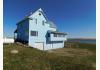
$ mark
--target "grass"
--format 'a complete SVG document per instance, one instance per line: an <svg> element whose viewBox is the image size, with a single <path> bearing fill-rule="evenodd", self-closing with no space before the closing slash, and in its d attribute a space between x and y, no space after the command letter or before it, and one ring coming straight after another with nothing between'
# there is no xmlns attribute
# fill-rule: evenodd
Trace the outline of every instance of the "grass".
<svg viewBox="0 0 100 70"><path fill-rule="evenodd" d="M92 44L84 43L74 42L70 42L68 43L73 44L72 47L75 48L79 48L86 49L96 52L96 44ZM68 42L64 43L67 44L67 43ZM65 47L67 47L66 45Z"/></svg>
<svg viewBox="0 0 100 70"><path fill-rule="evenodd" d="M91 50L91 47L89 47L90 45L78 44L79 46L80 47L74 46L72 48L68 48L66 47L61 49L51 50L54 52L45 51L41 51L34 48L25 47L17 44L6 44L8 45L4 45L4 70L96 70L95 65L96 61L95 57L96 59L95 50L96 50L95 47L97 47L92 45L90 46L93 46ZM17 53L11 53L12 50L16 50L19 52ZM83 55L86 54L88 55ZM80 52L79 50L80 48ZM87 54L88 53L90 54ZM71 56L73 57L70 57Z"/></svg>
<svg viewBox="0 0 100 70"><path fill-rule="evenodd" d="M79 49L85 49L93 53L91 54L93 55L89 55L85 57L82 58L84 59L88 59L86 60L93 62L96 66L96 44L92 44L82 43L74 42L70 42L71 45L72 43L72 47L71 48L77 49L81 50ZM67 46L64 47L67 48Z"/></svg>

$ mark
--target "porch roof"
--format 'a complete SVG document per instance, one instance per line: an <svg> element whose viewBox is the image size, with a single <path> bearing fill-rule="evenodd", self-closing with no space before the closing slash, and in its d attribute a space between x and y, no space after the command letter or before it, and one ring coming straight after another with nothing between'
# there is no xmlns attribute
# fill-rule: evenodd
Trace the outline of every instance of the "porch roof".
<svg viewBox="0 0 100 70"><path fill-rule="evenodd" d="M60 32L56 31L48 31L48 33L54 34L58 34L67 35L67 33Z"/></svg>

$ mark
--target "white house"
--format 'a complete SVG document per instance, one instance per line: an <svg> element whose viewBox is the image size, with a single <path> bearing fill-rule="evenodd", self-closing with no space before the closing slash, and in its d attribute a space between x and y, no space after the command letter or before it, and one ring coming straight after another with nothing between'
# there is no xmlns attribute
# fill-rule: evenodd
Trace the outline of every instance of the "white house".
<svg viewBox="0 0 100 70"><path fill-rule="evenodd" d="M57 28L53 22L49 21L41 8L39 9L33 13L32 13L23 19L19 22L17 24L17 28L14 33L15 33L17 34L16 41L24 42L28 43L29 46L42 50L46 50L59 48L63 48L64 46L64 42L66 39L67 34L66 33L58 32Z"/></svg>

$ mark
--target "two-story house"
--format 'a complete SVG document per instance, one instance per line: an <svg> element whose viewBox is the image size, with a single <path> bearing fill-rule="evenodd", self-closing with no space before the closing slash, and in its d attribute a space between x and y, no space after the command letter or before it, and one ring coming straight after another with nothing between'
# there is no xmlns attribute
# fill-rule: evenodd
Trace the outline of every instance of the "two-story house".
<svg viewBox="0 0 100 70"><path fill-rule="evenodd" d="M64 46L64 41L66 41L66 35L67 35L66 33L58 32L57 28L53 22L49 21L41 8L39 9L33 13L30 14L24 18L24 19L17 23L17 28L14 33L15 33L17 34L16 41L24 42L28 43L29 46L42 50L46 50L59 48L63 48Z"/></svg>

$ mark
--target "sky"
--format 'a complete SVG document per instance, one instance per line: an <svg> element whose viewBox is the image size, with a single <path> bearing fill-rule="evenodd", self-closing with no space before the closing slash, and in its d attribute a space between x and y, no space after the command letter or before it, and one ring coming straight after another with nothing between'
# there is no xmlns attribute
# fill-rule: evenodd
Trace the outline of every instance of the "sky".
<svg viewBox="0 0 100 70"><path fill-rule="evenodd" d="M4 33L4 37L13 37L14 33L13 35L15 28L16 30L16 23L31 12L33 12L39 9L39 8L43 8L42 9L46 15L49 20L53 21L56 25L58 29L60 32L64 32L68 34L68 38L96 38L96 0L4 0L4 5L3 16L4 14L3 20L4 24L3 25Z"/></svg>

